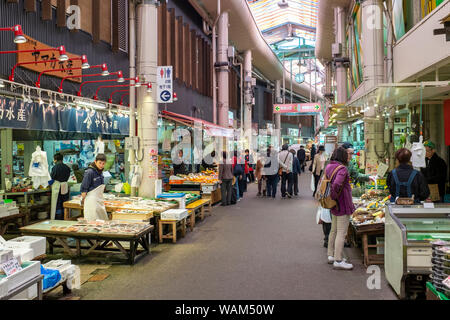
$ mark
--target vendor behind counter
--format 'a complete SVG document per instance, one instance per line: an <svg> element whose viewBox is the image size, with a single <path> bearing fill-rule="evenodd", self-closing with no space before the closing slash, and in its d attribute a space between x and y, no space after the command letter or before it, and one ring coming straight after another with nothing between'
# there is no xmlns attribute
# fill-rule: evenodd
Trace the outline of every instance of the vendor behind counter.
<svg viewBox="0 0 450 320"><path fill-rule="evenodd" d="M63 203L69 199L68 181L70 177L71 171L69 167L63 163L63 155L59 153L55 153L54 158L55 166L53 167L51 172L52 184L52 191L51 214L51 219L54 220L54 219L63 220L64 218L64 212Z"/></svg>

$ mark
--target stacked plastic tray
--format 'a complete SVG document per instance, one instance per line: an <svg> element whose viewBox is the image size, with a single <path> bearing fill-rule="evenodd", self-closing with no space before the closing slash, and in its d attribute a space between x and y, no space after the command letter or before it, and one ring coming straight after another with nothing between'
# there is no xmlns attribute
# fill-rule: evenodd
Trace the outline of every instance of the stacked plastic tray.
<svg viewBox="0 0 450 320"><path fill-rule="evenodd" d="M432 242L432 247L433 251L432 256L432 283L437 290L449 296L450 292L448 288L442 282L450 276L450 242L448 241L437 240L437 241Z"/></svg>

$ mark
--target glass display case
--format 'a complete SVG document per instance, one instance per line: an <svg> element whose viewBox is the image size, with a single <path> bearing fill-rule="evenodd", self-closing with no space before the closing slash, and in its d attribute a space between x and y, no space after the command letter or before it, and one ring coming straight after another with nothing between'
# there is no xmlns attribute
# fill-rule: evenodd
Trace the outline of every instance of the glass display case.
<svg viewBox="0 0 450 320"><path fill-rule="evenodd" d="M425 292L426 281L429 280L429 276L432 272L432 252L431 241L439 239L446 240L450 240L450 205L438 204L433 208L425 208L424 205L405 206L387 205L386 210L385 235L385 268L386 278L399 297L403 299L408 298L415 297Z"/></svg>

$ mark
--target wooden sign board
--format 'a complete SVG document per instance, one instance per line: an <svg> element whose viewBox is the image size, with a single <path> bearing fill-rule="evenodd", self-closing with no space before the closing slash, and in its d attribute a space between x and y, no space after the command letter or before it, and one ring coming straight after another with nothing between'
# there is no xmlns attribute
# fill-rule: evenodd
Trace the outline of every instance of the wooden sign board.
<svg viewBox="0 0 450 320"><path fill-rule="evenodd" d="M20 65L20 67L40 73L46 70L56 69L81 68L82 63L81 60L70 61L74 58L82 58L80 56L66 52L69 59L68 61L62 61L31 64ZM33 52L17 53L17 63L47 61L54 60L58 60L59 56L58 51L46 51L42 52L37 51ZM17 44L17 50L32 50L49 49L53 47L44 44L30 37L25 35L28 41L22 44ZM81 83L82 79L81 77L82 73L81 69L77 70L71 70L47 72L44 74L62 78L69 76L80 76L80 78L71 78L66 80Z"/></svg>

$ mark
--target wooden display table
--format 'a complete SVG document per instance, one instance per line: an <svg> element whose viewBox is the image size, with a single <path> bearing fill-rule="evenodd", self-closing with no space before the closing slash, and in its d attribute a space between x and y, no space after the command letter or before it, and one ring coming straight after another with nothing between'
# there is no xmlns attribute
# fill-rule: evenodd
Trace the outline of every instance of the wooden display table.
<svg viewBox="0 0 450 320"><path fill-rule="evenodd" d="M58 231L50 229L54 226L61 227L70 227L78 223L71 221L49 220L20 228L23 235L39 236L46 237L49 244L49 251L51 255L55 246L55 242L59 241L62 246L69 255L81 257L82 253L82 249L87 250L84 254L86 255L95 250L104 251L119 251L125 255L129 264L133 264L142 256L150 253L150 234L155 228L150 224L138 233L96 233L78 232ZM74 238L76 241L76 248L70 247L67 241L68 238ZM89 247L81 247L81 240L87 240ZM129 248L124 248L119 242L129 242ZM138 253L138 248L140 244L144 248L142 252ZM115 247L107 247L109 243L113 243Z"/></svg>
<svg viewBox="0 0 450 320"><path fill-rule="evenodd" d="M376 224L371 224L359 226L357 225L351 224L355 230L355 234L361 236L362 240L362 245L364 257L364 264L367 268L370 265L384 265L384 254L369 254L369 249L372 248L384 247L384 244L374 245L368 245L368 236L383 236L384 238L385 227L384 223L378 223Z"/></svg>
<svg viewBox="0 0 450 320"><path fill-rule="evenodd" d="M28 218L27 213L23 212L18 214L0 218L0 236L5 234L9 223L15 223L24 226L28 224ZM20 223L18 222L20 219Z"/></svg>
<svg viewBox="0 0 450 320"><path fill-rule="evenodd" d="M194 215L198 214L199 215L201 220L203 221L205 216L205 208L207 205L208 209L208 213L211 213L212 211L211 200L203 199L202 200L198 200L186 206L186 210L187 209L194 212Z"/></svg>
<svg viewBox="0 0 450 320"><path fill-rule="evenodd" d="M172 239L172 243L176 243L177 239L177 232L180 228L182 237L185 237L186 231L186 218L184 218L180 220L159 220L159 242L162 243L164 238L165 239ZM171 231L169 234L165 235L163 233L163 229L164 225L168 225L171 226ZM178 227L177 229L177 225L181 225Z"/></svg>
<svg viewBox="0 0 450 320"><path fill-rule="evenodd" d="M216 190L213 191L209 194L204 194L202 195L202 199L209 200L211 200L211 206L216 204L219 203L222 199L220 185Z"/></svg>
<svg viewBox="0 0 450 320"><path fill-rule="evenodd" d="M64 205L64 220L75 220L80 217L84 216L83 210L84 212L84 207L77 203L71 202L73 201L67 201L69 202L64 202L63 207ZM105 206L107 213L111 214L112 213L118 210L125 209L127 209L122 207L117 207ZM74 218L72 218L70 213L72 209L81 211L81 215ZM162 212L164 211L160 210L156 210L150 209L148 210L152 210L154 215L158 215ZM173 204L172 206L167 209L167 210L171 209L178 208L178 204Z"/></svg>

